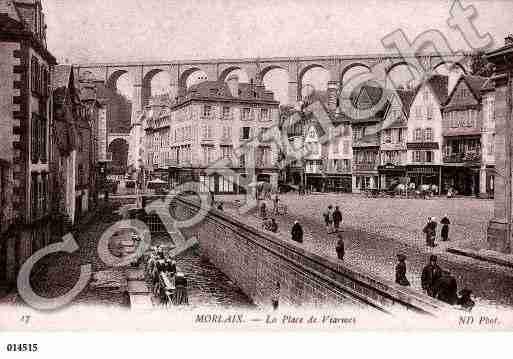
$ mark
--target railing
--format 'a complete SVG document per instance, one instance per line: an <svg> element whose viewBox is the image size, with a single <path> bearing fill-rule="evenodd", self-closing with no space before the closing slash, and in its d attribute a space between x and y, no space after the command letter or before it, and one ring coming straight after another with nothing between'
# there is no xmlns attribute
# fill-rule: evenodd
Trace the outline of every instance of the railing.
<svg viewBox="0 0 513 359"><path fill-rule="evenodd" d="M454 154L445 155L442 160L446 163L477 163L481 162L482 157L481 153L452 153Z"/></svg>

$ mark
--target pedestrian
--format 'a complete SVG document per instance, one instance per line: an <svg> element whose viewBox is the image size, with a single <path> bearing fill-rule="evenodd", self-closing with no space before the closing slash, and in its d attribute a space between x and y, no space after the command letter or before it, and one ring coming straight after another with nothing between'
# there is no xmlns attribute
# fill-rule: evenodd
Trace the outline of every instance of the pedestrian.
<svg viewBox="0 0 513 359"><path fill-rule="evenodd" d="M337 232L339 231L339 227L342 220L342 214L339 208L339 206L336 206L334 211L333 213L333 217L334 231Z"/></svg>
<svg viewBox="0 0 513 359"><path fill-rule="evenodd" d="M273 310L277 310L279 306L280 290L280 283L276 281L276 285L272 293L271 299L272 303Z"/></svg>
<svg viewBox="0 0 513 359"><path fill-rule="evenodd" d="M431 255L429 263L424 267L422 272L421 279L421 283L422 289L426 291L429 296L435 297L436 293L435 289L435 283L437 283L440 278L442 274L442 269L438 266L437 261L437 255Z"/></svg>
<svg viewBox="0 0 513 359"><path fill-rule="evenodd" d="M395 268L395 282L400 285L403 286L410 286L410 283L406 276L406 262L405 264L406 256L403 254L398 254L397 256L398 262Z"/></svg>
<svg viewBox="0 0 513 359"><path fill-rule="evenodd" d="M213 191L209 191L210 195L211 203L211 205L214 205L215 201L215 199Z"/></svg>
<svg viewBox="0 0 513 359"><path fill-rule="evenodd" d="M222 211L224 210L223 205L223 204L224 203L220 202L217 207L217 210Z"/></svg>
<svg viewBox="0 0 513 359"><path fill-rule="evenodd" d="M425 233L426 237L426 245L430 247L435 247L435 243L436 231L437 224L434 219L434 217L428 217L428 222L424 228L423 231Z"/></svg>
<svg viewBox="0 0 513 359"><path fill-rule="evenodd" d="M458 300L457 289L457 282L454 276L447 270L443 270L440 278L434 284L435 289L434 290L435 294L435 298L448 304L452 305L456 304Z"/></svg>
<svg viewBox="0 0 513 359"><path fill-rule="evenodd" d="M273 201L274 206L273 210L274 214L278 215L279 213L279 198L277 193L276 193L274 198Z"/></svg>
<svg viewBox="0 0 513 359"><path fill-rule="evenodd" d="M343 260L345 255L345 246L342 234L338 234L338 239L336 247L336 250L337 256L339 260Z"/></svg>
<svg viewBox="0 0 513 359"><path fill-rule="evenodd" d="M473 308L475 306L475 302L473 301L471 297L472 291L468 289L462 289L460 292L460 296L457 301L457 303L460 307L460 309L470 312Z"/></svg>
<svg viewBox="0 0 513 359"><path fill-rule="evenodd" d="M270 227L270 231L274 233L277 233L278 231L278 225L274 218L271 219Z"/></svg>
<svg viewBox="0 0 513 359"><path fill-rule="evenodd" d="M329 235L331 232L331 231L333 220L333 210L331 205L329 205L326 212L325 211L323 215L325 223L327 232Z"/></svg>
<svg viewBox="0 0 513 359"><path fill-rule="evenodd" d="M446 213L445 216L442 218L440 223L442 224L441 235L441 240L444 241L448 241L449 226L451 223Z"/></svg>
<svg viewBox="0 0 513 359"><path fill-rule="evenodd" d="M267 213L266 206L265 202L263 202L260 208L260 214L262 218L266 218L267 217Z"/></svg>
<svg viewBox="0 0 513 359"><path fill-rule="evenodd" d="M299 243L303 243L303 231L302 227L296 219L292 228L291 233L292 240Z"/></svg>

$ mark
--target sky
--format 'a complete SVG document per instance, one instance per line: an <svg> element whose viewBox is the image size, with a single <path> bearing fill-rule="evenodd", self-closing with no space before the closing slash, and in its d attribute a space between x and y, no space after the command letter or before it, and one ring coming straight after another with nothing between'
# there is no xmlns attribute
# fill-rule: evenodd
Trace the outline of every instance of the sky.
<svg viewBox="0 0 513 359"><path fill-rule="evenodd" d="M179 0L43 0L48 26L47 35L49 48L60 62L80 63L87 62L122 62L126 61L200 59L254 57L382 53L386 52L380 41L386 35L397 29L402 29L411 40L425 30L438 29L448 38L453 49L469 50L463 38L446 24L453 0L280 0ZM504 36L512 31L513 1L501 0L460 1L464 7L474 5L478 13L473 22L481 33L489 32L499 48L502 44ZM321 70L312 71L307 81L323 86L327 80L326 74ZM155 87L161 87L166 81L164 76L155 80ZM129 86L126 79L120 79L119 87ZM276 78L284 77L283 73L275 73Z"/></svg>

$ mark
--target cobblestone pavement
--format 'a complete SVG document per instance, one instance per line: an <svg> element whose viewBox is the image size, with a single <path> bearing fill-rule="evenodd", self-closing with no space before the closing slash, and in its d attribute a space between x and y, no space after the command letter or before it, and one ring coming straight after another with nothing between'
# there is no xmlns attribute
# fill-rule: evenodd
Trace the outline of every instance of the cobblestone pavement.
<svg viewBox="0 0 513 359"><path fill-rule="evenodd" d="M295 193L279 197L289 210L288 215L276 217L280 229L279 236L290 239L290 229L294 220L298 220L303 226L305 234L304 247L318 254L336 258L335 247L337 239L335 235L326 233L321 214L329 204L340 206L343 216L342 228L346 246L346 254L345 261L358 266L368 273L393 281L397 253L403 253L407 255L408 276L413 288L420 290L420 274L431 253L438 254L441 267L449 270L455 275L460 289L465 287L473 290L478 303L482 305L513 306L513 279L510 269L445 252L446 247L455 243L479 246L486 240L486 225L492 214L492 201L469 198L454 199L436 198L427 200L419 199L376 199L347 194L322 194L299 197ZM453 224L450 230L450 241L446 243L437 242L438 246L434 248L426 247L422 229L429 216L436 216L438 221L444 214L448 215ZM236 208L229 203L237 199L233 196L218 196L217 200L226 201L225 211L236 214ZM260 228L261 219L253 212L241 219ZM266 201L267 207L272 208L272 201Z"/></svg>

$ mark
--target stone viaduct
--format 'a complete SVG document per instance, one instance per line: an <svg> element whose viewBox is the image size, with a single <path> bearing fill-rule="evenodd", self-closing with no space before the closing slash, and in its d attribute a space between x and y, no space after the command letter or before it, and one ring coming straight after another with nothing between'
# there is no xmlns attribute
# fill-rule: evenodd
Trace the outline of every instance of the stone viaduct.
<svg viewBox="0 0 513 359"><path fill-rule="evenodd" d="M452 54L433 53L418 55L391 54L373 55L345 55L301 57L287 57L228 59L194 60L159 62L104 63L86 64L76 64L77 78L88 77L104 81L111 88L115 88L117 80L124 74L128 74L133 85L132 108L132 119L134 119L147 103L151 95L151 79L160 72L167 72L170 77L170 85L172 98L184 93L189 76L198 71L203 71L207 76L208 80L224 80L233 70L243 70L249 78L259 84L268 72L274 69L284 69L288 74L288 90L289 104L301 99L301 92L303 77L306 72L313 68L322 68L329 72L328 92L331 106L335 105L337 93L346 80L344 77L349 70L355 67L362 67L370 70L377 80L386 81L388 75L396 66L407 65L416 76L432 72L442 65L459 66L465 73L469 67L470 54Z"/></svg>

